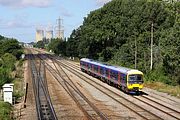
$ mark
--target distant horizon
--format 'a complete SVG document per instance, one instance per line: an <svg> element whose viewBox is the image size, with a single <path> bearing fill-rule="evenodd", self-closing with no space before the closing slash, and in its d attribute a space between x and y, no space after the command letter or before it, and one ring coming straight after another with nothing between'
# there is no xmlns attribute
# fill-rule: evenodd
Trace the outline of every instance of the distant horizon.
<svg viewBox="0 0 180 120"><path fill-rule="evenodd" d="M32 1L26 0L10 0L6 1L0 0L0 9L1 13L0 22L0 35L1 35L5 37L17 39L20 42L28 43L33 42L35 42L35 37L36 29L40 26L44 28L48 28L47 27L52 25L54 29L54 27L56 23L56 19L60 18L63 19L64 33L64 37L67 38L69 37L73 30L78 28L83 23L84 17L88 17L87 16L90 12L99 8L103 6L103 5L111 0L76 0L77 1L71 0L65 0L67 1L59 0L30 0Z"/></svg>

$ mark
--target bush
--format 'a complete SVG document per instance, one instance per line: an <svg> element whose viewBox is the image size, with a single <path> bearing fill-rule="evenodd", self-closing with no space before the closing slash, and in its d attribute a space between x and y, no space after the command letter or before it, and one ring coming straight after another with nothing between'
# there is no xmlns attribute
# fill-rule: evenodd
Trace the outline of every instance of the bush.
<svg viewBox="0 0 180 120"><path fill-rule="evenodd" d="M4 68L0 67L0 87L3 87L1 86L8 82L11 82L12 81L12 77L11 79L9 73L10 73L8 69L6 68Z"/></svg>
<svg viewBox="0 0 180 120"><path fill-rule="evenodd" d="M149 81L153 81L162 82L166 84L173 85L173 83L169 78L168 76L164 74L164 71L162 67L160 66L159 65L156 69L148 72L147 73L145 76L145 80Z"/></svg>
<svg viewBox="0 0 180 120"><path fill-rule="evenodd" d="M8 104L10 103L0 101L0 120L10 120L11 118L11 114L12 108L11 104Z"/></svg>
<svg viewBox="0 0 180 120"><path fill-rule="evenodd" d="M24 95L22 91L17 91L13 93L13 98L14 96L16 101Z"/></svg>

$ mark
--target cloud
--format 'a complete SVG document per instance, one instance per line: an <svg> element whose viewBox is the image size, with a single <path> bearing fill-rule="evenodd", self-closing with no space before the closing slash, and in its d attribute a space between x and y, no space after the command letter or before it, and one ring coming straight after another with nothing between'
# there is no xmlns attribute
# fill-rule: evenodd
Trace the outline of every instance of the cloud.
<svg viewBox="0 0 180 120"><path fill-rule="evenodd" d="M27 28L31 26L29 25L28 25L23 22L18 20L19 21L15 20L11 20L7 22L4 26L4 28Z"/></svg>
<svg viewBox="0 0 180 120"><path fill-rule="evenodd" d="M68 10L61 6L60 9L61 7L60 11L61 15L65 17L72 17L73 16Z"/></svg>
<svg viewBox="0 0 180 120"><path fill-rule="evenodd" d="M27 22L27 17L22 17L27 15L19 15L21 16L18 15L16 16L14 17L16 18L9 20L5 20L1 19L0 22L1 29L7 29L22 28L29 28L33 26L33 25Z"/></svg>
<svg viewBox="0 0 180 120"><path fill-rule="evenodd" d="M52 4L50 3L54 0L0 0L0 5L14 8L18 8L33 7L48 7Z"/></svg>
<svg viewBox="0 0 180 120"><path fill-rule="evenodd" d="M106 3L112 1L110 0L95 0L96 2L97 7L98 6L102 6Z"/></svg>

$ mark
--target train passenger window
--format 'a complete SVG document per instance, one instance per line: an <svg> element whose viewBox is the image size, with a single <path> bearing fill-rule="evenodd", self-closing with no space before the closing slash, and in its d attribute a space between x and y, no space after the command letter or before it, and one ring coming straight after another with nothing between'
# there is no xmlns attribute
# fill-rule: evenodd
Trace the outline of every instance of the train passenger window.
<svg viewBox="0 0 180 120"><path fill-rule="evenodd" d="M107 68L105 71L106 78L107 77L109 76L109 72Z"/></svg>
<svg viewBox="0 0 180 120"><path fill-rule="evenodd" d="M92 68L90 63L89 65L88 63L88 69L90 70Z"/></svg>
<svg viewBox="0 0 180 120"><path fill-rule="evenodd" d="M126 79L126 75L124 74L120 74L120 78L122 82L126 82L127 80Z"/></svg>
<svg viewBox="0 0 180 120"><path fill-rule="evenodd" d="M102 74L103 76L104 72L104 71L102 67L100 67L100 74Z"/></svg>
<svg viewBox="0 0 180 120"><path fill-rule="evenodd" d="M98 72L98 66L96 65L94 65L94 71L97 72Z"/></svg>
<svg viewBox="0 0 180 120"><path fill-rule="evenodd" d="M125 81L123 79L123 74L121 74L120 77L121 81Z"/></svg>
<svg viewBox="0 0 180 120"><path fill-rule="evenodd" d="M117 80L118 79L118 75L117 72L111 71L110 74L111 79L113 79Z"/></svg>

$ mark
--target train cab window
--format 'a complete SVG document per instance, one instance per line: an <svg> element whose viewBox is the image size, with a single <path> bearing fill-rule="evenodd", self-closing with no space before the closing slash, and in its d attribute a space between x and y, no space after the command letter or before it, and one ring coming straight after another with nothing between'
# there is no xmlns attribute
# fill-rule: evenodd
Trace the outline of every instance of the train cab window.
<svg viewBox="0 0 180 120"><path fill-rule="evenodd" d="M135 75L129 75L129 77L128 81L132 83L133 82L134 83L135 82L139 82L137 83L142 82L143 82L143 80L142 75L138 74L133 74Z"/></svg>

